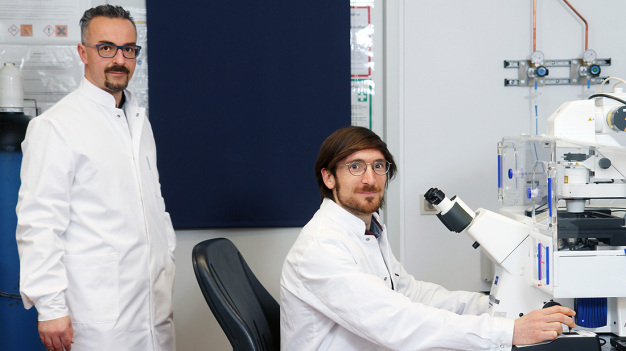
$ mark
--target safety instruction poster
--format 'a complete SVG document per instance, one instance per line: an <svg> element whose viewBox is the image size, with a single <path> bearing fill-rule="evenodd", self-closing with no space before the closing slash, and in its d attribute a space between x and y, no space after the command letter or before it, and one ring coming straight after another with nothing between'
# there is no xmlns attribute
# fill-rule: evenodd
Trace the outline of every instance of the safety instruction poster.
<svg viewBox="0 0 626 351"><path fill-rule="evenodd" d="M91 0L0 0L0 44L52 44L77 43L80 39L80 30L78 22L85 10L90 7Z"/></svg>
<svg viewBox="0 0 626 351"><path fill-rule="evenodd" d="M351 49L351 73L352 77L367 77L371 76L371 58L372 36L373 29L370 22L371 14L371 6L351 6L351 37L350 41Z"/></svg>
<svg viewBox="0 0 626 351"><path fill-rule="evenodd" d="M372 109L372 89L373 91L372 81L368 79L352 79L351 84L351 111L352 125L366 127L371 129Z"/></svg>
<svg viewBox="0 0 626 351"><path fill-rule="evenodd" d="M351 58L351 103L352 125L366 127L371 129L372 125L372 99L374 84L372 77L373 66L372 38L374 30L371 21L371 14L373 7L373 1L361 1L351 0L351 21L350 36Z"/></svg>

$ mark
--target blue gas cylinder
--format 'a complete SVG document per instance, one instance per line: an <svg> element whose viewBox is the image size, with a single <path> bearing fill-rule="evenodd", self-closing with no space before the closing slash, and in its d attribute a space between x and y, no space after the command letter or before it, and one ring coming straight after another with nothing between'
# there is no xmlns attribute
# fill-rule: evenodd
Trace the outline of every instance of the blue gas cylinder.
<svg viewBox="0 0 626 351"><path fill-rule="evenodd" d="M24 138L27 125L30 119L21 112L0 112L0 350L16 350L33 351L46 350L40 340L37 325L37 312L35 308L25 310L19 294L19 261L15 236L17 221L15 209L20 185L20 170L22 157L21 144Z"/></svg>

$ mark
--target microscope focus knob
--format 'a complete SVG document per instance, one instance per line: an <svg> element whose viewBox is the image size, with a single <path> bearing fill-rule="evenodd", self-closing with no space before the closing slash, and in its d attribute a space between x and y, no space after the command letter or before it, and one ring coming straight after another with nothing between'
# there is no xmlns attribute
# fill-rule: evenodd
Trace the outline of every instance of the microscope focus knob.
<svg viewBox="0 0 626 351"><path fill-rule="evenodd" d="M610 159L606 158L603 158L599 160L598 164L601 169L607 169L612 166L610 165L612 164Z"/></svg>
<svg viewBox="0 0 626 351"><path fill-rule="evenodd" d="M551 300L547 302L543 305L542 309L543 308L548 308L554 306L561 306L561 304L557 302L553 301L555 300Z"/></svg>

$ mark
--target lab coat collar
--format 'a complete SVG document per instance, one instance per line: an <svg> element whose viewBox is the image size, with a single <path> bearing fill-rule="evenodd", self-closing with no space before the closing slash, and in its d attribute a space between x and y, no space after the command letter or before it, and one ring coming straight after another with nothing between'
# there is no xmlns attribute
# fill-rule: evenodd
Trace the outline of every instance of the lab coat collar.
<svg viewBox="0 0 626 351"><path fill-rule="evenodd" d="M115 98L111 94L100 88L91 83L87 78L83 77L79 86L79 90L85 93L89 98L97 103L106 107L111 107L116 108ZM128 90L124 90L124 94L126 95L126 104L130 104L134 97L132 95Z"/></svg>
<svg viewBox="0 0 626 351"><path fill-rule="evenodd" d="M334 221L359 237L364 239L365 235L366 225L362 220L346 210L329 198L324 198L319 211L324 215L329 217ZM385 233L385 227L381 222L378 213L373 213L373 219L380 223L381 232Z"/></svg>

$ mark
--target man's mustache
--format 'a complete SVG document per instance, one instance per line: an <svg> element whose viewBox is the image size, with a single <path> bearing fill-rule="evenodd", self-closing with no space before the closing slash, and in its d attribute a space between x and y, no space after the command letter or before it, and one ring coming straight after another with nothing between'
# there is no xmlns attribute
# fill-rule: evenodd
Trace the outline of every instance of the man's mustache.
<svg viewBox="0 0 626 351"><path fill-rule="evenodd" d="M358 189L359 192L378 192L381 190L378 186L372 185L366 185Z"/></svg>
<svg viewBox="0 0 626 351"><path fill-rule="evenodd" d="M131 72L125 66L117 65L113 66L112 66L106 69L105 68L105 73L113 72L117 72L129 74Z"/></svg>

